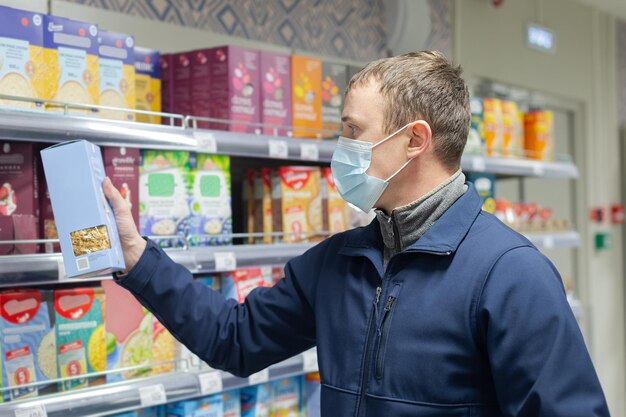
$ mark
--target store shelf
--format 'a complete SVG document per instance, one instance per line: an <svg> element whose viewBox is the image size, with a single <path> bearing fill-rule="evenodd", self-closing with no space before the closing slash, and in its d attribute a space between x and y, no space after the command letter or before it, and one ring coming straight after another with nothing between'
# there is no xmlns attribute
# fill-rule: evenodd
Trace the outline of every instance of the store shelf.
<svg viewBox="0 0 626 417"><path fill-rule="evenodd" d="M541 249L576 248L580 246L581 239L579 233L572 231L567 232L549 233L528 233L524 235L538 248Z"/></svg>
<svg viewBox="0 0 626 417"><path fill-rule="evenodd" d="M557 161L551 162L517 158L511 158L489 157L478 155L465 154L462 158L462 167L465 172L485 172L504 175L513 176L549 177L556 178L578 178L579 174L578 168L571 162L567 161L561 162Z"/></svg>
<svg viewBox="0 0 626 417"><path fill-rule="evenodd" d="M0 417L13 417L20 415L18 410L28 410L40 406L44 406L47 417L68 417L103 416L123 412L142 407L140 392L153 387L163 386L167 402L172 402L212 394L214 390L210 392L206 390L207 385L201 383L202 375L211 372L219 372L217 378L222 380L223 391L247 386L255 382L250 378L239 378L223 371L213 371L208 369L203 371L184 372L180 371L142 379L98 386L77 391L57 394L15 402L0 405ZM268 368L267 381L315 371L316 355L310 351L294 357Z"/></svg>

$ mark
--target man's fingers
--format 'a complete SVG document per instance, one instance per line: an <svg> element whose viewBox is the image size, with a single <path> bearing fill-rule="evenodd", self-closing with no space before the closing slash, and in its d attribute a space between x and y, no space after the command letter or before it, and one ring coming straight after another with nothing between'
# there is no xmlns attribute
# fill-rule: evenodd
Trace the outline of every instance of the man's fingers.
<svg viewBox="0 0 626 417"><path fill-rule="evenodd" d="M120 213L127 208L126 202L122 197L119 192L107 176L103 182L103 190L106 197L111 205L113 210L116 215Z"/></svg>

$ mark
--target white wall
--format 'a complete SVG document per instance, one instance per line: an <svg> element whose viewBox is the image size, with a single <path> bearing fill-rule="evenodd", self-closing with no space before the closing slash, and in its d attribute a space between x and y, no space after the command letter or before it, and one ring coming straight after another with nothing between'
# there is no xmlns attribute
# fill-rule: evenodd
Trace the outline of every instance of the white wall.
<svg viewBox="0 0 626 417"><path fill-rule="evenodd" d="M616 416L626 415L625 345L624 296L622 254L623 249L621 228L608 228L613 233L614 245L612 250L597 253L593 248L593 237L598 227L588 223L586 216L588 208L620 201L620 178L624 175L620 165L617 114L617 98L615 28L614 19L585 5L568 0L522 1L507 1L499 8L494 8L488 0L457 0L455 4L455 58L462 65L468 78L487 78L545 93L567 102L577 109L574 138L576 161L581 169L581 177L577 185L577 222L583 237L583 243L576 266L579 277L579 292L588 309L588 326L587 342L606 394L612 414ZM530 20L554 29L556 37L556 53L552 55L530 50L525 44L525 27Z"/></svg>

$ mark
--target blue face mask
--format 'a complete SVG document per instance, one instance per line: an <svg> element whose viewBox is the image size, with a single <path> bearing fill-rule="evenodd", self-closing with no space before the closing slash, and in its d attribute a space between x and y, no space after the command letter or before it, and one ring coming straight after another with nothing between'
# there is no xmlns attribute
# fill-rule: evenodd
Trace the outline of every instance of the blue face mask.
<svg viewBox="0 0 626 417"><path fill-rule="evenodd" d="M398 169L395 173L385 180L371 176L366 173L371 164L372 150L398 134L411 124L411 122L384 139L375 144L340 136L331 161L331 166L334 182L342 198L366 213L372 210L374 206L388 186L390 181L406 167L413 159L409 160Z"/></svg>

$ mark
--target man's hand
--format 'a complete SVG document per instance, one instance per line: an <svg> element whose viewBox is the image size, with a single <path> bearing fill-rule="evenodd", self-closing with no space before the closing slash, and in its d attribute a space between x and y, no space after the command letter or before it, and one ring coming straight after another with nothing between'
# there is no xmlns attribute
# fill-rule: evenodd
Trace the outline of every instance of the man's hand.
<svg viewBox="0 0 626 417"><path fill-rule="evenodd" d="M137 231L131 212L130 207L117 190L108 177L103 181L103 191L113 209L117 227L121 243L126 269L123 273L128 273L136 264L139 260L146 246L146 242Z"/></svg>

